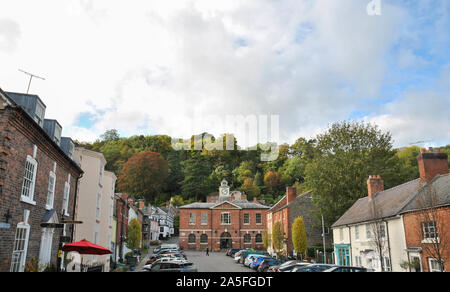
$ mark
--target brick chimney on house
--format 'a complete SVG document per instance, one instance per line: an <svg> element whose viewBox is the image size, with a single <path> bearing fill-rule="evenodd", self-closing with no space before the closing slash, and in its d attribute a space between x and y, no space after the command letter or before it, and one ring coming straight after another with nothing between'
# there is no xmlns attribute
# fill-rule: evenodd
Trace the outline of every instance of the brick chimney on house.
<svg viewBox="0 0 450 292"><path fill-rule="evenodd" d="M441 175L449 173L448 162L448 155L445 153L441 153L439 149L428 148L430 150L421 149L421 153L417 157L419 169L420 177L420 183L430 182L436 175L441 174Z"/></svg>
<svg viewBox="0 0 450 292"><path fill-rule="evenodd" d="M286 205L290 203L291 201L295 200L297 194L296 193L296 188L295 186L291 186L286 188Z"/></svg>
<svg viewBox="0 0 450 292"><path fill-rule="evenodd" d="M368 181L367 179L368 193L368 197L370 201L374 196L375 194L379 192L384 191L384 181L382 180L380 175L370 175Z"/></svg>

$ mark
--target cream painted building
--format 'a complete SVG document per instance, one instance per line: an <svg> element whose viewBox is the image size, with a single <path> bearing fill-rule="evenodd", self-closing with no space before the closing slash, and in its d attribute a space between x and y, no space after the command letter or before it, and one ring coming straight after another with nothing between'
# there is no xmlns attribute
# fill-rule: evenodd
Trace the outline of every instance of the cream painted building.
<svg viewBox="0 0 450 292"><path fill-rule="evenodd" d="M400 265L408 260L407 249L403 218L400 212L405 205L415 197L420 186L419 178L384 191L384 182L378 174L377 176L370 176L367 182L368 188L368 196L357 200L352 207L348 210L332 225L334 242L334 254L336 264L346 266L361 266L376 271L383 271L406 272Z"/></svg>
<svg viewBox="0 0 450 292"><path fill-rule="evenodd" d="M74 241L79 241L84 239L111 250L113 238L113 218L114 198L116 177L113 172L104 171L106 161L102 153L78 147L74 151L74 158L79 164L84 173L83 177L80 178L76 212L76 219L84 223L75 225L74 237ZM104 265L103 271L109 271L110 263L110 255L97 256L83 255L83 263L92 266Z"/></svg>

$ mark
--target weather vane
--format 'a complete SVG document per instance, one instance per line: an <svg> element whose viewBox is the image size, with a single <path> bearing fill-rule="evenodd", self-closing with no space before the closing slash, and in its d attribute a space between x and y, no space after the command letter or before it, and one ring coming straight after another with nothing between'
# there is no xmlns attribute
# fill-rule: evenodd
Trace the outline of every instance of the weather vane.
<svg viewBox="0 0 450 292"><path fill-rule="evenodd" d="M44 80L46 79L42 77L41 77L25 71L20 69L19 70L19 71L24 73L30 76L29 84L28 85L27 93L28 95L32 79L34 78L38 78Z"/></svg>

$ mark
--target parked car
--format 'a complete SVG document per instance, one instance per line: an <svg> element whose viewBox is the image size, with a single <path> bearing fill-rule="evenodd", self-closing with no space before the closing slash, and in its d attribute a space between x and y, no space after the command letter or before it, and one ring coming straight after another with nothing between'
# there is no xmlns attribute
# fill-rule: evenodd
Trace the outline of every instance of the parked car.
<svg viewBox="0 0 450 292"><path fill-rule="evenodd" d="M325 272L368 272L368 270L366 268L360 267L339 266L336 266L329 269L322 271Z"/></svg>
<svg viewBox="0 0 450 292"><path fill-rule="evenodd" d="M252 262L250 263L249 267L255 270L257 270L262 261L266 259L273 259L272 257L268 256L258 256L254 257Z"/></svg>
<svg viewBox="0 0 450 292"><path fill-rule="evenodd" d="M167 249L179 249L178 245L176 244L162 244L158 246L153 250L153 253L157 253L162 250Z"/></svg>
<svg viewBox="0 0 450 292"><path fill-rule="evenodd" d="M311 265L311 263L307 262L299 261L296 260L292 261L286 262L279 266L277 270L277 272L290 272L295 268L307 266Z"/></svg>
<svg viewBox="0 0 450 292"><path fill-rule="evenodd" d="M268 253L263 251L254 251L246 249L241 252L241 256L240 261L242 263L244 263L246 258L251 254L260 255L268 255Z"/></svg>
<svg viewBox="0 0 450 292"><path fill-rule="evenodd" d="M180 257L166 256L162 256L164 257L159 258L152 262L147 261L143 268L143 269L147 270L151 269L152 265L165 262L184 262L186 261L184 258Z"/></svg>
<svg viewBox="0 0 450 292"><path fill-rule="evenodd" d="M333 267L335 267L335 265L321 264L309 264L311 265L303 266L295 267L295 268L290 271L292 272L322 272Z"/></svg>
<svg viewBox="0 0 450 292"><path fill-rule="evenodd" d="M153 264L149 270L147 271L152 272L197 272L196 268L192 262L187 261L177 262L173 261L171 262L167 262L157 263Z"/></svg>
<svg viewBox="0 0 450 292"><path fill-rule="evenodd" d="M281 263L279 260L272 258L268 258L263 260L262 260L260 264L257 269L258 272L268 272L269 270L269 268L274 267L281 265Z"/></svg>
<svg viewBox="0 0 450 292"><path fill-rule="evenodd" d="M241 250L239 249L233 248L235 249L231 249L227 250L226 254L227 256L231 256L233 257L235 253L236 253Z"/></svg>
<svg viewBox="0 0 450 292"><path fill-rule="evenodd" d="M179 252L176 252L172 253L165 253L150 257L147 261L146 264L150 264L161 258L163 258L167 257L176 259L187 260L187 257L183 254Z"/></svg>
<svg viewBox="0 0 450 292"><path fill-rule="evenodd" d="M153 253L151 257L150 258L165 254L169 254L180 253L182 254L183 252L177 249L163 249L156 253Z"/></svg>
<svg viewBox="0 0 450 292"><path fill-rule="evenodd" d="M261 256L261 254L249 254L245 259L243 263L244 266L250 267L251 264L256 257Z"/></svg>
<svg viewBox="0 0 450 292"><path fill-rule="evenodd" d="M238 251L234 256L234 260L236 263L240 263L241 259L241 253L244 251L240 250L242 251Z"/></svg>

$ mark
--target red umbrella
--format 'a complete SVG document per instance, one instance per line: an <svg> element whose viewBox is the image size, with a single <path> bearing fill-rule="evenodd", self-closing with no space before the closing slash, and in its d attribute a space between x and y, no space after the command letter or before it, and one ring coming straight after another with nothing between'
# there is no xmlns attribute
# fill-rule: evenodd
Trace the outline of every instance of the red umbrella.
<svg viewBox="0 0 450 292"><path fill-rule="evenodd" d="M62 249L65 252L77 252L80 254L100 255L111 254L112 252L108 249L83 239L83 240L73 243L65 244Z"/></svg>

